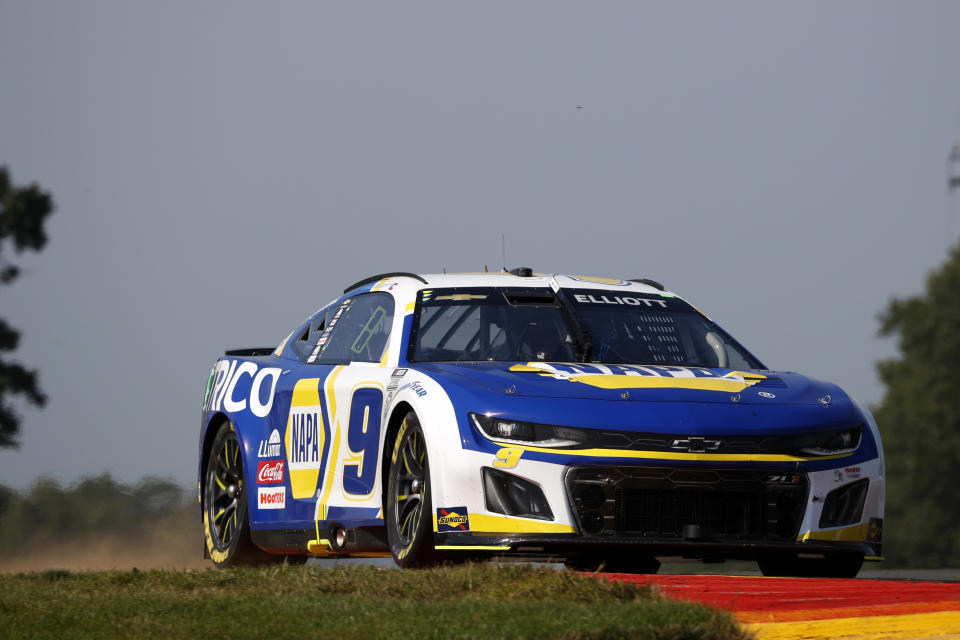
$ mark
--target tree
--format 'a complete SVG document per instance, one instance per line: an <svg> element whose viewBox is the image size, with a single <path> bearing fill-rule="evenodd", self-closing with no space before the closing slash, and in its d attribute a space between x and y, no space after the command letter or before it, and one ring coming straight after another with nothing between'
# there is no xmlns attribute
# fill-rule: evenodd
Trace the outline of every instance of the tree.
<svg viewBox="0 0 960 640"><path fill-rule="evenodd" d="M0 166L0 284L11 284L20 274L20 269L3 255L3 251L11 242L16 254L26 250L40 251L48 240L44 230L45 219L52 213L54 207L50 194L42 191L35 183L25 187L16 187L11 183L7 169ZM36 372L28 369L18 363L8 361L0 357L0 447L16 447L20 423L19 417L7 400L12 396L21 396L34 406L44 406L46 399L38 385ZM20 333L0 318L0 354L15 350L19 344Z"/></svg>
<svg viewBox="0 0 960 640"><path fill-rule="evenodd" d="M956 482L960 468L960 244L950 251L946 264L928 276L925 293L906 299L894 299L880 315L880 336L897 336L901 357L877 363L878 373L887 390L881 404L874 410L886 451L887 493L883 555L894 564L933 567L960 566L960 494Z"/></svg>

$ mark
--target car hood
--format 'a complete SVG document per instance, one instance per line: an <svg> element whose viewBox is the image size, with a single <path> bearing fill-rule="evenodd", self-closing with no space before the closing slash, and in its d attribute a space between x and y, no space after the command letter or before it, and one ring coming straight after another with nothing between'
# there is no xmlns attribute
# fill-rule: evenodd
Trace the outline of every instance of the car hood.
<svg viewBox="0 0 960 640"><path fill-rule="evenodd" d="M779 405L824 405L849 401L845 393L834 384L818 381L796 373L772 371L740 371L728 369L662 366L606 365L579 363L506 363L471 362L467 363L416 363L415 367L437 378L453 377L461 383L466 380L494 392L508 396L592 400L700 403Z"/></svg>

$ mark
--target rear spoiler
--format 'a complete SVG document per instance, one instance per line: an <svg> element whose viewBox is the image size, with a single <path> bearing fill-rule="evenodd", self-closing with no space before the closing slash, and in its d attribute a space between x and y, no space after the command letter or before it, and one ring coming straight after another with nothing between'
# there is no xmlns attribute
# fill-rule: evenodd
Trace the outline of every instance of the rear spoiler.
<svg viewBox="0 0 960 640"><path fill-rule="evenodd" d="M243 357L264 356L270 355L275 351L276 347L259 347L253 348L232 349L224 351L224 355L229 356Z"/></svg>

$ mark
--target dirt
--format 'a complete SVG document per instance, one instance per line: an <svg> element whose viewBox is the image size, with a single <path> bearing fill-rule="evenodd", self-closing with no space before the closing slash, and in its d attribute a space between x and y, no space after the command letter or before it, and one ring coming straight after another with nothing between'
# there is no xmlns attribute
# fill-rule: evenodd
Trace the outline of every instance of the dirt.
<svg viewBox="0 0 960 640"><path fill-rule="evenodd" d="M12 551L4 549L0 555L0 573L14 573L58 569L75 571L92 570L168 569L173 570L213 568L212 562L203 558L203 540L199 523L180 523L175 527L166 526L138 537L121 537L109 534L82 538L72 538L68 535L50 544L30 545Z"/></svg>

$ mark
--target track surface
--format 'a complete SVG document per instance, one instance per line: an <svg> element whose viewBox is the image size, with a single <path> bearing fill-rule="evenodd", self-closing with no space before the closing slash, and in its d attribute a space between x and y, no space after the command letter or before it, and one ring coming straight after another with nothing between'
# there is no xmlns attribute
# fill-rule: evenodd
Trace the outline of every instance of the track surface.
<svg viewBox="0 0 960 640"><path fill-rule="evenodd" d="M888 638L960 639L960 583L896 580L858 580L771 578L729 576L700 576L607 574L610 579L641 584L654 584L669 597L693 601L732 611L760 639L804 640L816 638L840 638L846 640L869 640Z"/></svg>

